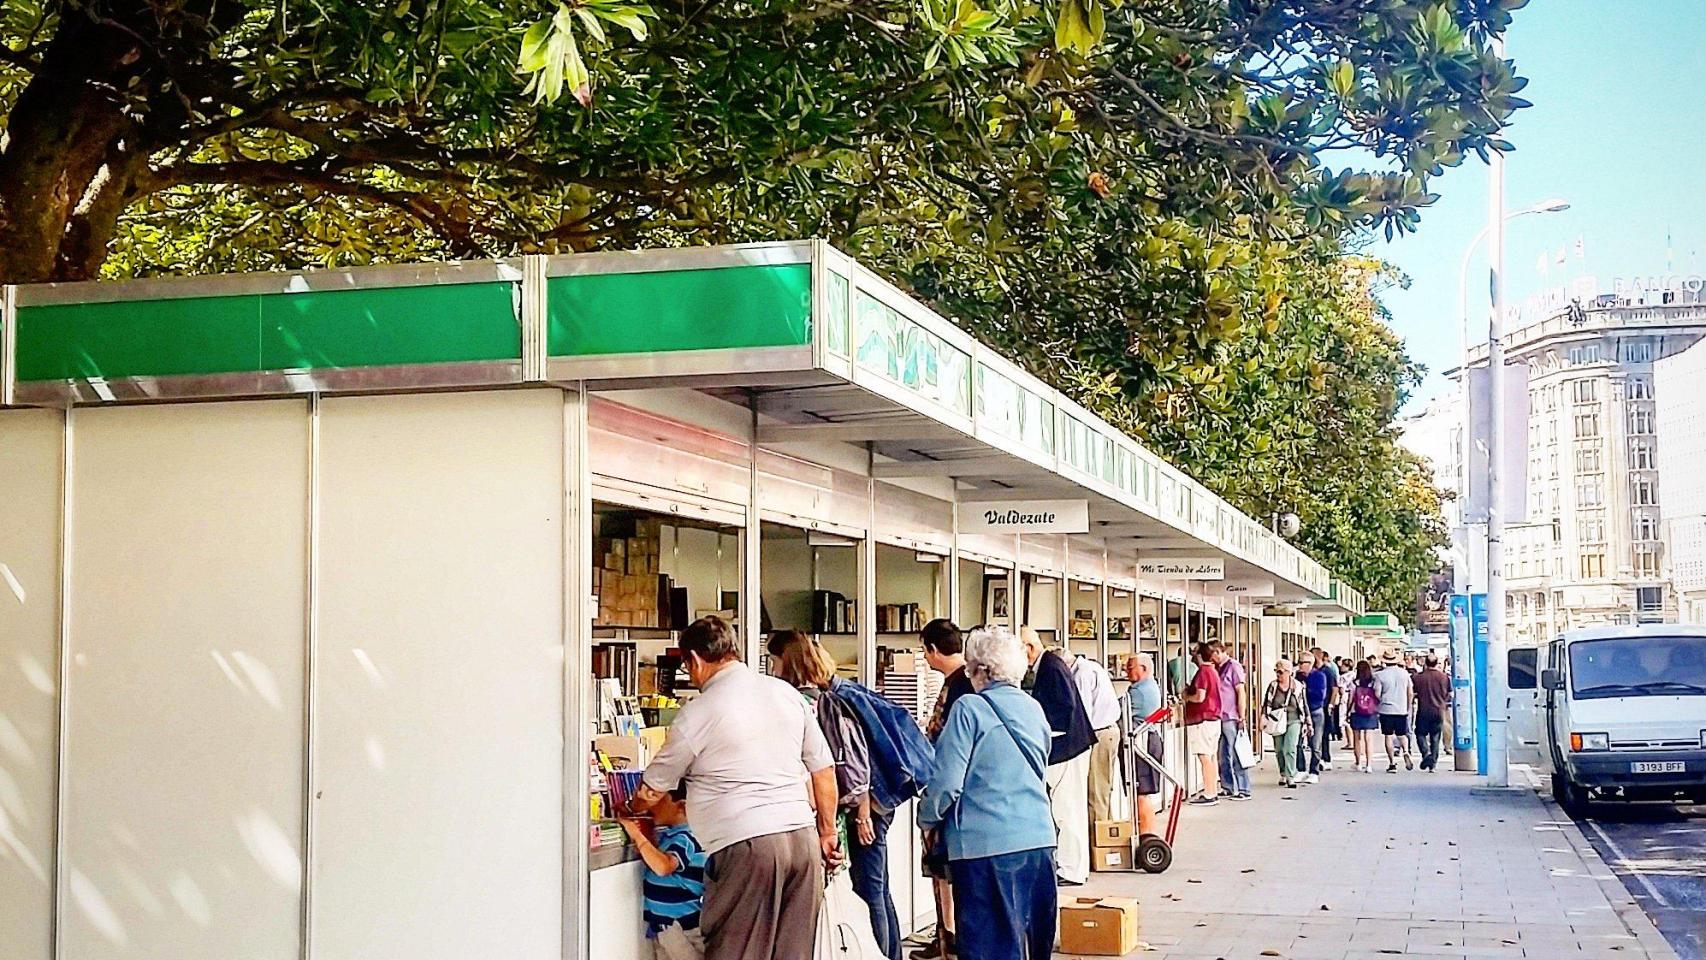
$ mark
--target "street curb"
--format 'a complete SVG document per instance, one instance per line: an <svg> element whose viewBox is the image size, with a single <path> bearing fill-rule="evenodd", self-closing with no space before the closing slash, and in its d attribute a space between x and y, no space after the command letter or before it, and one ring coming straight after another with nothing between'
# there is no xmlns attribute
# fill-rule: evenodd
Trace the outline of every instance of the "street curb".
<svg viewBox="0 0 1706 960"><path fill-rule="evenodd" d="M1595 880L1621 922L1636 939L1651 960L1679 960L1678 956L1616 873L1601 857L1575 820L1563 811L1541 786L1540 775L1530 770L1529 777L1534 794L1568 840L1590 877L1601 878Z"/></svg>

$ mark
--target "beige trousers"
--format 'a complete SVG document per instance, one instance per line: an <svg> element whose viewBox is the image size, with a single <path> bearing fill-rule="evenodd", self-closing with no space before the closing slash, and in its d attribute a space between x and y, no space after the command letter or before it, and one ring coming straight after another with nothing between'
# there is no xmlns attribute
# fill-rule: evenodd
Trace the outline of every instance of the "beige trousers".
<svg viewBox="0 0 1706 960"><path fill-rule="evenodd" d="M1119 732L1116 724L1096 731L1096 741L1090 753L1090 767L1088 784L1090 816L1092 822L1111 819L1111 799L1118 758Z"/></svg>

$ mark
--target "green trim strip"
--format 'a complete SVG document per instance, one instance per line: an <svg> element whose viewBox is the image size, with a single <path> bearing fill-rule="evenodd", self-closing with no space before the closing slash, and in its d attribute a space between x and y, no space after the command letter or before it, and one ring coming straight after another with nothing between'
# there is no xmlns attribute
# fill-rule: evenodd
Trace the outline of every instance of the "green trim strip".
<svg viewBox="0 0 1706 960"><path fill-rule="evenodd" d="M578 274L547 279L547 347L550 356L588 356L807 345L811 336L811 264L801 263L628 273Z"/></svg>
<svg viewBox="0 0 1706 960"><path fill-rule="evenodd" d="M521 358L520 328L515 315L513 282L365 288L345 290L26 306L17 310L17 375L19 382L127 378L511 360Z"/></svg>

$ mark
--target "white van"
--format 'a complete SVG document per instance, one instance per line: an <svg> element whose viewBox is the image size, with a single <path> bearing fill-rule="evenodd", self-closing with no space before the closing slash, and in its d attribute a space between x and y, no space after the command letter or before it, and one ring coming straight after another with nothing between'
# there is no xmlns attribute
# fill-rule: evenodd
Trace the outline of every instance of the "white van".
<svg viewBox="0 0 1706 960"><path fill-rule="evenodd" d="M1511 761L1531 763L1550 774L1554 796L1571 816L1585 814L1589 799L1651 800L1706 804L1706 628L1668 624L1587 628L1566 633L1543 648L1511 649L1508 673L1511 689Z"/></svg>

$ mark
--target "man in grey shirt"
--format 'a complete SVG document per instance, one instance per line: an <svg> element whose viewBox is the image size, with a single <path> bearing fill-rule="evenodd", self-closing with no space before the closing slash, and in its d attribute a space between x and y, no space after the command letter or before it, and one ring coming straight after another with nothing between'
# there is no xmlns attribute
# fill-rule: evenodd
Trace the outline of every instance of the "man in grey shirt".
<svg viewBox="0 0 1706 960"><path fill-rule="evenodd" d="M837 789L832 756L814 715L798 692L780 680L758 674L740 661L732 628L719 618L706 616L685 629L680 643L684 664L700 694L680 710L660 751L648 766L632 806L642 813L685 780L688 788L688 824L710 857L701 926L706 942L706 960L795 960L812 956L824 884L824 862L839 863L842 857L835 822Z"/></svg>

